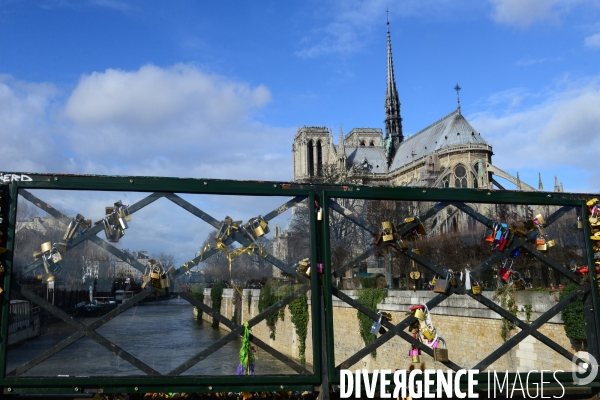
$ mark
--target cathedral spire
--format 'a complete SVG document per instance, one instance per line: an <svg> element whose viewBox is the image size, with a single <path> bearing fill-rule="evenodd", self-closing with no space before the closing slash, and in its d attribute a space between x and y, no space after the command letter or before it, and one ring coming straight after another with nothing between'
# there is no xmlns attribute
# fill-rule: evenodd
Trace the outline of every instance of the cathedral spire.
<svg viewBox="0 0 600 400"><path fill-rule="evenodd" d="M386 156L390 165L396 152L403 140L402 125L402 119L400 115L400 103L395 81L394 74L389 23L387 20L387 83L385 103L384 107L386 116L385 120L386 136Z"/></svg>

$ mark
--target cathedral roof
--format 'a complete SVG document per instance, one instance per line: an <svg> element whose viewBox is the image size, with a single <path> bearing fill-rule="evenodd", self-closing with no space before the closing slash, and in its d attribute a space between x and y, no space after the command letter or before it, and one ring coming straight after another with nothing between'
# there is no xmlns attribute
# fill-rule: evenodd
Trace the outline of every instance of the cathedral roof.
<svg viewBox="0 0 600 400"><path fill-rule="evenodd" d="M476 144L487 145L487 142L480 135L461 114L459 108L446 116L412 136L405 139L401 144L390 167L390 171L395 170L413 161L445 148L453 146L471 143Z"/></svg>
<svg viewBox="0 0 600 400"><path fill-rule="evenodd" d="M358 166L362 166L366 158L371 172L376 173L387 173L387 162L385 148L381 147L362 146L356 147L345 146L345 151L348 163L352 164L356 163Z"/></svg>

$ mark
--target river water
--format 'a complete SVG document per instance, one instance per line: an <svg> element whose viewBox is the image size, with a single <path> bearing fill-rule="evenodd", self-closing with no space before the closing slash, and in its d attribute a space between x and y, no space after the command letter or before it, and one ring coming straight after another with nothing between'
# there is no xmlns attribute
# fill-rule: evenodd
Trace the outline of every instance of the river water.
<svg viewBox="0 0 600 400"><path fill-rule="evenodd" d="M226 331L211 327L210 323L194 319L193 314L193 305L180 298L158 303L132 307L96 330L101 335L158 372L165 375L225 335ZM20 377L95 376L125 376L146 375L143 371L114 354L90 338L84 337L25 372L19 374ZM16 346L9 348L7 352L7 374L28 361L48 350L73 334L75 330L62 322L42 324L42 335ZM224 346L186 371L181 375L235 375L239 361L241 338L237 338ZM265 375L297 374L265 351L258 349L258 359L255 364L255 375ZM83 323L88 324L95 319L76 319Z"/></svg>

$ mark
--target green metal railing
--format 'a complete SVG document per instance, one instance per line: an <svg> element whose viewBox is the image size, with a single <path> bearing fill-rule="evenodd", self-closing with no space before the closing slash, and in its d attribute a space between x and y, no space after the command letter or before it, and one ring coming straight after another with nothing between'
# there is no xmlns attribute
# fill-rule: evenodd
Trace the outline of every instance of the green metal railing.
<svg viewBox="0 0 600 400"><path fill-rule="evenodd" d="M380 188L350 185L308 184L144 177L122 177L26 174L4 174L16 178L2 185L3 243L7 251L0 256L5 267L2 298L0 361L2 368L1 385L5 394L32 393L62 393L73 394L97 391L139 393L151 392L292 391L316 390L325 394L339 386L339 370L350 367L397 336L431 356L433 351L405 331L416 320L412 314L395 324L385 320L381 323L388 331L344 360L335 360L336 338L333 319L333 296L376 321L379 316L333 284L335 279L389 245L385 243L367 246L342 265L331 265L330 218L334 214L361 229L364 235L376 235L378 226L363 215L346 211L342 203L345 198L366 202L404 201L427 205L418 217L423 224L449 207L490 229L494 221L474 209L473 204L506 204L552 206L557 210L545 218L548 228L572 209L584 222L588 219L586 202L592 196L581 194L495 191L468 189ZM308 249L313 273L308 277L298 272L292 262L267 253L265 260L295 284L279 301L248 319L249 327L257 326L301 296L309 294L311 319L310 332L313 365L308 367L280 350L275 344L251 335L251 343L295 373L248 376L206 374L186 374L192 367L220 351L243 333L244 327L188 293L178 290L179 296L220 322L230 331L208 344L198 345L192 356L165 371L106 336L102 331L111 321L122 318L152 293L145 289L128 301L93 321L80 321L24 284L21 279L40 269L43 263L37 259L18 269L12 264L16 249L17 205L20 198L51 215L64 228L72 219L45 200L44 194L73 193L73 191L145 193L145 197L128 207L134 218L139 211L152 208L157 200L165 199L217 230L222 222L185 197L186 195L284 198L281 205L272 210L255 210L268 222L304 202L308 211L305 222L310 236ZM600 313L596 275L590 267L590 280L586 282L548 255L536 250L525 238L515 237L513 244L500 252L494 252L471 271L475 275L484 273L514 250L518 248L566 279L577 284L578 289L530 323L523 321L488 298L453 288L432 298L426 305L431 310L453 295L465 295L513 323L520 331L475 365L459 365L451 360L442 363L451 370L467 368L484 370L530 335L568 360L572 359L572 353L539 331L540 327L577 299L584 298L589 353L600 359L598 331ZM10 300L19 296L37 305L62 326L68 327L68 336L13 368L7 368L11 350L7 346L10 321ZM135 367L139 372L128 376L111 376L110 366L101 374L86 377L36 376L34 369L82 339L90 340ZM125 261L143 274L146 267L117 246L101 238L102 225L96 225L68 243L67 252L89 241L118 259ZM430 261L427 256L405 251L392 244L398 256L413 261L431 273L444 276L444 268ZM595 266L588 224L583 225L583 258L589 266ZM219 253L216 248L210 248L188 261L195 266ZM249 246L253 241L237 230L231 236L239 246ZM571 373L556 374L566 388L573 387ZM397 235L402 236L416 227L417 222L401 227ZM172 276L173 280L184 275L189 269L181 265ZM481 390L487 388L487 374L478 375ZM542 376L530 375L530 384L540 383ZM324 264L323 274L316 274L316 262ZM600 387L600 377L596 377L589 387ZM322 209L322 220L316 218L318 204Z"/></svg>

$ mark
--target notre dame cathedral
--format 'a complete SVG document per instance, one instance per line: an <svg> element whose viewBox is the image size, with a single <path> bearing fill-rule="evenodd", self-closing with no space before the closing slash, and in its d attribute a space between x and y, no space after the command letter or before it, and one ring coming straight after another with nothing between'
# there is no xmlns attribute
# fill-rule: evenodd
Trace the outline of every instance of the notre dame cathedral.
<svg viewBox="0 0 600 400"><path fill-rule="evenodd" d="M299 127L293 143L293 181L298 182L350 182L371 185L505 189L506 182L500 183L497 177L514 184L509 189L532 191L536 189L513 176L492 164L492 147L471 125L462 114L459 99L457 109L413 135L405 139L403 133L399 99L394 76L390 31L388 21L387 38L387 88L384 106L385 112L385 139L381 128L354 128L345 136L340 126L339 143L334 146L332 133L327 127ZM554 191L562 191L562 185L555 176ZM543 190L540 176L538 190ZM456 85L457 95L460 88Z"/></svg>

